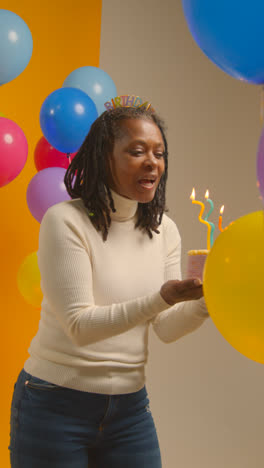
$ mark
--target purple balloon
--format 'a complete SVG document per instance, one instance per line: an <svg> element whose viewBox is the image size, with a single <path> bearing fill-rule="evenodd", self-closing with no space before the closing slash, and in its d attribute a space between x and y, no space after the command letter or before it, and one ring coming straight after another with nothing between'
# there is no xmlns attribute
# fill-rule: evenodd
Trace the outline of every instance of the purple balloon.
<svg viewBox="0 0 264 468"><path fill-rule="evenodd" d="M71 200L64 183L64 178L66 171L66 169L59 167L49 167L38 172L31 180L28 186L26 196L28 207L34 218L40 223L44 215L48 208L56 204L64 201Z"/></svg>
<svg viewBox="0 0 264 468"><path fill-rule="evenodd" d="M257 185L259 189L262 199L263 201L264 199L264 126L262 132L260 139L258 147L257 158Z"/></svg>

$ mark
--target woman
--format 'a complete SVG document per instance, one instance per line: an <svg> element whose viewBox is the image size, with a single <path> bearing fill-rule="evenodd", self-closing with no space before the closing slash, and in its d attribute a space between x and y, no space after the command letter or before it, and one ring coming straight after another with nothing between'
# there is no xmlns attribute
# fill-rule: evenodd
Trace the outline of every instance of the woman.
<svg viewBox="0 0 264 468"><path fill-rule="evenodd" d="M118 108L105 112L94 122L86 139L66 172L65 185L72 200L53 205L44 215L40 228L38 258L43 298L39 329L29 348L30 355L18 377L12 401L10 451L12 468L136 468L161 468L161 460L158 439L149 406L144 370L147 359L148 331L150 323L160 339L166 343L172 342L199 327L208 316L200 281L194 279L181 281L180 260L181 241L176 225L164 212L168 161L167 144L162 121L157 115L144 109Z"/></svg>

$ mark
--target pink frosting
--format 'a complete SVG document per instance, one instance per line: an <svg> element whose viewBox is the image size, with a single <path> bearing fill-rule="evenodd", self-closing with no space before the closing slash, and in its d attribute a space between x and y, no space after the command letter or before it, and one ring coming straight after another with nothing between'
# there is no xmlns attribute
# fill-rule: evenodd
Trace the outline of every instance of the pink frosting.
<svg viewBox="0 0 264 468"><path fill-rule="evenodd" d="M196 254L198 255L188 255L187 270L187 278L193 278L198 277L202 282L203 280L203 274L204 266L207 256L208 255L202 255Z"/></svg>

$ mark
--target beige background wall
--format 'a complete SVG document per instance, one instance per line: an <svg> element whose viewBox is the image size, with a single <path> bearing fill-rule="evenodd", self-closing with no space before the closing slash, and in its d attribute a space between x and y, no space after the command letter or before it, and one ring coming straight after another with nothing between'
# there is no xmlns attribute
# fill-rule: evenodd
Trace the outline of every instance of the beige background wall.
<svg viewBox="0 0 264 468"><path fill-rule="evenodd" d="M215 204L214 215L209 219L217 223L220 206L225 205L223 220L224 227L239 216L262 209L256 184L256 152L261 129L259 116L260 102L260 87L240 82L225 74L206 58L193 40L184 18L180 0L103 0L100 65L115 81L119 94L134 94L147 98L166 120L168 126L169 158L169 174L167 194L168 214L178 225L182 238L182 265L184 274L186 266L186 253L189 249L206 248L206 229L198 220L199 207L193 206L189 198L192 188L196 187L197 199L203 199L207 187ZM160 342L151 331L149 364L147 370L147 386L151 401L152 412L156 422L165 468L259 468L263 466L263 428L264 414L263 403L264 369L262 365L252 361L240 354L225 341L209 319L201 329L175 343L167 345Z"/></svg>

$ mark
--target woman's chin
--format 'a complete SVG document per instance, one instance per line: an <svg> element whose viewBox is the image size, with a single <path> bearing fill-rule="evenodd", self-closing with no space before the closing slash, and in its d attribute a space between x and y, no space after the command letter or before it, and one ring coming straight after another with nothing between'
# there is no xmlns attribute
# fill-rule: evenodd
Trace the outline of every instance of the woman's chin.
<svg viewBox="0 0 264 468"><path fill-rule="evenodd" d="M154 198L155 196L156 188L154 187L150 188L152 189L147 189L139 185L140 186L135 189L129 190L123 190L116 188L113 189L110 187L112 190L121 196L128 199L136 201L140 203L147 203L151 202Z"/></svg>
<svg viewBox="0 0 264 468"><path fill-rule="evenodd" d="M149 203L154 199L155 193L151 194L142 194L138 196L136 200L140 203Z"/></svg>
<svg viewBox="0 0 264 468"><path fill-rule="evenodd" d="M155 186L149 189L150 188L145 188L141 186L140 185L137 191L137 198L139 202L144 203L148 203L152 201L155 196L156 188Z"/></svg>

